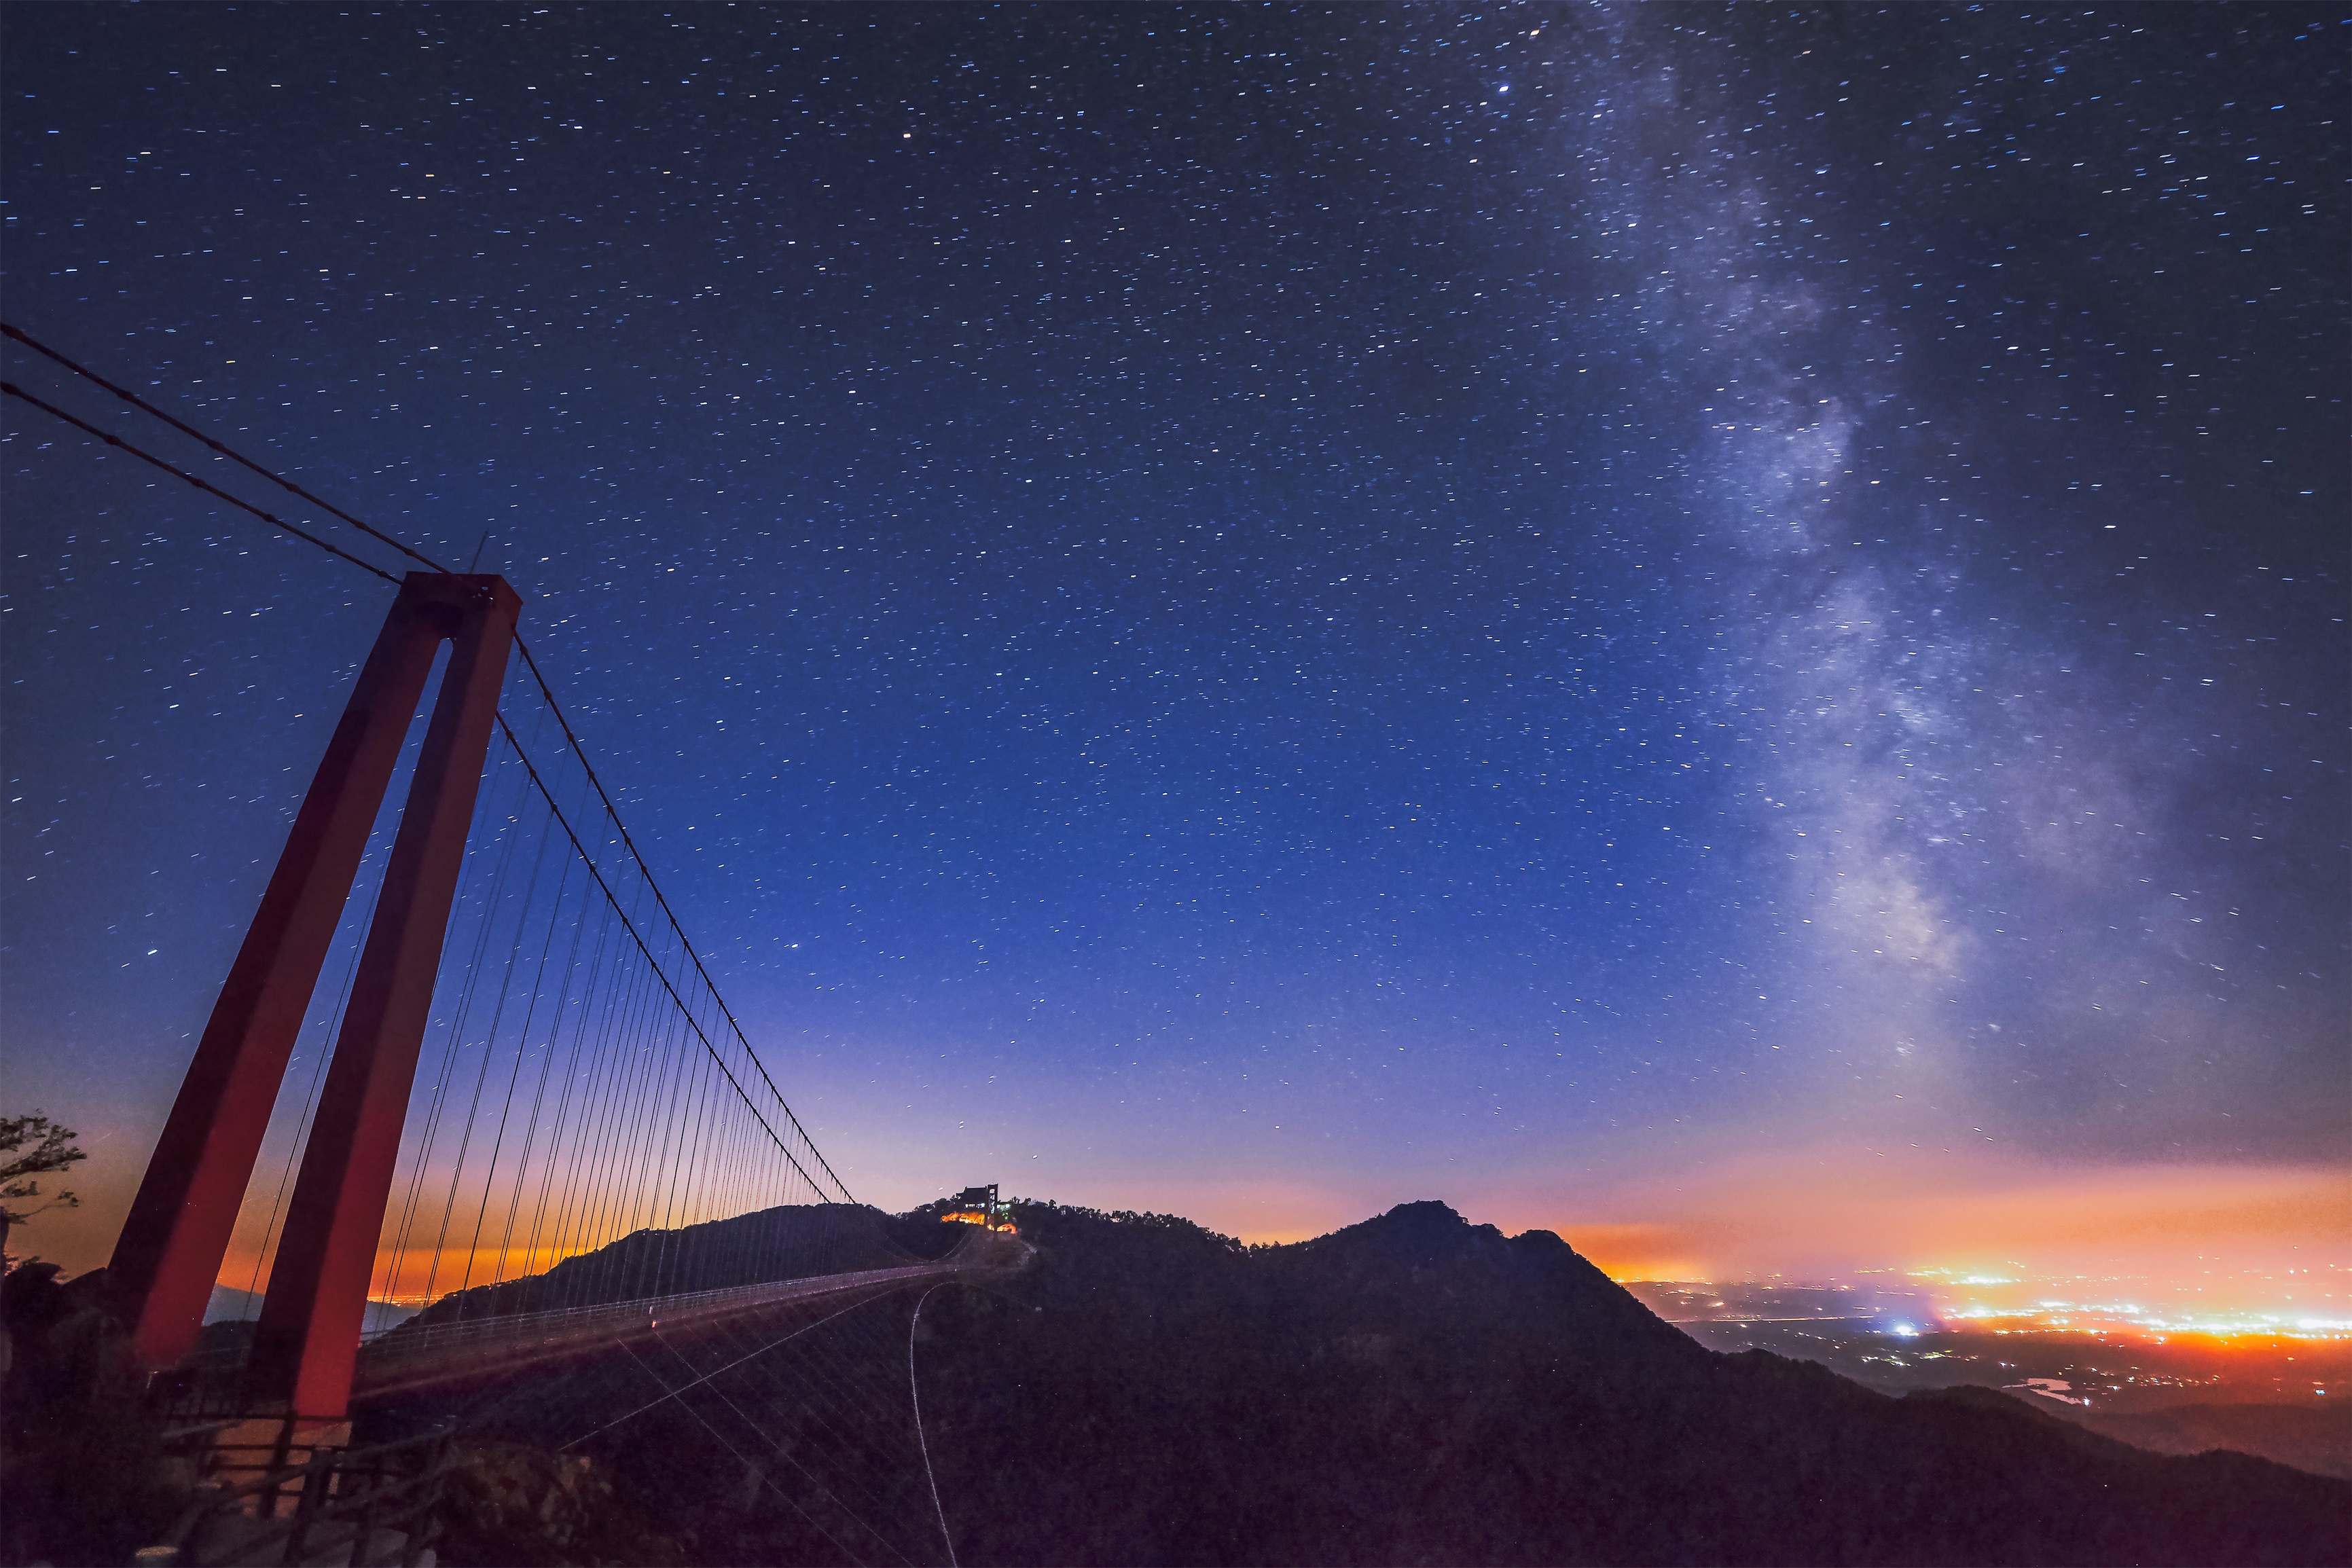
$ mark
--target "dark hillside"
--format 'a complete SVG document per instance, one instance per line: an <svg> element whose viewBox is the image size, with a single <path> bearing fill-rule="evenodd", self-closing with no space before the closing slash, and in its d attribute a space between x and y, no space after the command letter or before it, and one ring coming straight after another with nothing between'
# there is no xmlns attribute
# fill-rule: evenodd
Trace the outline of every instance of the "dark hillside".
<svg viewBox="0 0 2352 1568"><path fill-rule="evenodd" d="M2189 1455L2221 1447L2257 1455L2317 1474L2352 1479L2352 1411L2263 1404L2194 1404L2132 1414L2091 1413L2071 1406L2050 1412L2060 1419L2158 1453Z"/></svg>
<svg viewBox="0 0 2352 1568"><path fill-rule="evenodd" d="M468 1435L486 1469L463 1495L446 1561L464 1564L606 1560L755 1563L929 1560L942 1514L965 1564L2345 1563L2352 1560L2352 1486L2231 1452L2152 1455L1981 1388L1888 1397L1809 1364L1759 1352L1717 1355L1664 1322L1549 1233L1511 1237L1423 1203L1294 1247L1250 1248L1180 1218L1024 1203L1013 1211L1035 1259L1014 1272L961 1276L834 1319L804 1338L744 1332L737 1346L667 1346L659 1376L621 1354L509 1397ZM936 1506L906 1404L910 1314L927 1302L912 1333ZM653 1397L691 1369L727 1373L690 1400ZM957 1230L918 1212L907 1242ZM382 1420L442 1418L425 1405ZM683 1271L680 1289L724 1281ZM869 1239L894 1228L859 1219Z"/></svg>
<svg viewBox="0 0 2352 1568"><path fill-rule="evenodd" d="M1528 1330L1569 1333L1571 1353L1623 1354L1636 1346L1650 1355L1687 1359L1696 1347L1549 1231L1532 1231L1509 1239L1491 1225L1471 1225L1441 1202L1420 1202L1312 1240L1264 1254L1272 1272L1292 1291L1315 1301L1346 1303L1351 1322L1437 1330L1458 1313L1486 1332L1507 1323Z"/></svg>
<svg viewBox="0 0 2352 1568"><path fill-rule="evenodd" d="M1034 1204L1015 1208L1038 1262L998 1290L940 1291L929 1311L921 1372L933 1460L964 1561L1019 1563L2341 1563L2352 1558L2352 1487L2231 1453L2174 1458L2145 1454L1978 1389L1892 1400L1809 1364L1759 1353L1719 1357L1672 1329L1548 1232L1507 1239L1436 1204L1417 1204L1303 1245L1251 1249L1167 1217L1109 1217Z"/></svg>

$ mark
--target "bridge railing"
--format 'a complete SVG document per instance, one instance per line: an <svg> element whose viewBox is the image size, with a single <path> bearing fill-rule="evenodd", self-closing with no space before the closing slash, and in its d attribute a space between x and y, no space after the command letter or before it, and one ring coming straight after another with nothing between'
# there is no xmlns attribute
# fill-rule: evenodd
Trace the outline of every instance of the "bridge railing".
<svg viewBox="0 0 2352 1568"><path fill-rule="evenodd" d="M1028 1253L1025 1245L976 1234L937 1260L872 1270L418 1327L404 1324L369 1337L359 1356L355 1392L377 1396L470 1375L513 1368L669 1328L683 1328L775 1306L965 1271L1016 1266Z"/></svg>
<svg viewBox="0 0 2352 1568"><path fill-rule="evenodd" d="M141 1565L346 1563L414 1567L435 1561L431 1544L438 1527L437 1513L452 1456L449 1431L439 1431L367 1448L317 1447L301 1462L270 1467L266 1457L255 1465L236 1462L250 1449L268 1456L272 1445L218 1445L210 1452L219 1477L203 1487L158 1543L140 1550L133 1558Z"/></svg>

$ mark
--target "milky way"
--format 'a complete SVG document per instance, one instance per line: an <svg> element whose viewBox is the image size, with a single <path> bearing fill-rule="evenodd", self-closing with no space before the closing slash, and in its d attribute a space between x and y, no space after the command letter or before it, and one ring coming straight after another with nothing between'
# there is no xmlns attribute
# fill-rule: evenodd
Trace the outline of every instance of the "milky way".
<svg viewBox="0 0 2352 1568"><path fill-rule="evenodd" d="M898 1205L973 1179L1291 1235L1412 1197L1515 1194L1560 1221L1617 1176L1947 1150L1969 1169L2340 1167L2347 1157L2344 27L2333 8L1199 7L20 7L5 70L7 318L426 548L511 578L535 648L750 1031L854 1186ZM7 410L10 1088L140 1157L386 597L381 586L13 403ZM139 439L142 429L14 348L10 376Z"/></svg>

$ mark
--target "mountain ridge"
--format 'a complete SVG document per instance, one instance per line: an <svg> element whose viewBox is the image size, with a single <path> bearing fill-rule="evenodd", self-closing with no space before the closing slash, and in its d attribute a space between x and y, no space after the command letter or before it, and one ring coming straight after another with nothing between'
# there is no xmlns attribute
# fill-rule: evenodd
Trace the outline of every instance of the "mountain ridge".
<svg viewBox="0 0 2352 1568"><path fill-rule="evenodd" d="M1014 1198L1010 1207L1034 1255L1023 1270L944 1280L887 1308L793 1338L697 1412L657 1400L643 1366L617 1354L505 1407L496 1430L478 1433L446 1560L464 1563L594 1561L615 1541L646 1563L833 1562L834 1530L899 1531L901 1555L947 1531L962 1563L1019 1564L1832 1564L2062 1563L2352 1564L2352 1485L2234 1452L2154 1455L1986 1387L1892 1396L1765 1350L1719 1354L1667 1323L1550 1231L1507 1236L1433 1201L1410 1204L1305 1242L1250 1247L1174 1215L1117 1213ZM803 1377L864 1400L855 1419L902 1433L908 1377L919 1392L923 1469L823 1471L845 1427L789 1393ZM953 1231L919 1208L875 1236ZM769 1451L808 1495L764 1490ZM868 1512L822 1513L866 1487ZM718 1247L669 1252L738 1267ZM551 1509L572 1521L553 1537L538 1522ZM709 1284L691 1270L667 1277L680 1289Z"/></svg>
<svg viewBox="0 0 2352 1568"><path fill-rule="evenodd" d="M1263 1249L1205 1248L1174 1228L1016 1200L1024 1236L1039 1248L1034 1312L999 1296L943 1292L921 1382L942 1492L969 1500L959 1547L973 1561L1099 1563L2341 1563L2352 1559L2352 1487L2242 1455L2156 1456L2034 1411L1991 1389L1947 1390L1897 1399L1766 1351L1718 1355L1661 1320L1550 1232L1507 1237L1436 1203L1412 1204L1309 1241ZM993 1507L988 1478L1008 1476L1037 1492L1027 1507ZM1140 1270L1124 1260L1157 1234L1176 1246ZM1169 1270L1193 1275L1181 1291L1134 1287Z"/></svg>

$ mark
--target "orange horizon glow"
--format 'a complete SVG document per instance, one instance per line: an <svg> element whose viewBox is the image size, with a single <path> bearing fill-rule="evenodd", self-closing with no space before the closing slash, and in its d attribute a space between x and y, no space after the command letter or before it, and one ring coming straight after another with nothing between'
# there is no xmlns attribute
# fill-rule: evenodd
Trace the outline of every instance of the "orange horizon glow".
<svg viewBox="0 0 2352 1568"><path fill-rule="evenodd" d="M2045 1162L1811 1150L1734 1158L1697 1170L1607 1187L1575 1204L1580 1213L1530 1221L1558 1232L1613 1278L1729 1280L1843 1276L1868 1270L2038 1275L2166 1274L2186 1285L2208 1272L2352 1264L2352 1174L2337 1167L2210 1165L2066 1166Z"/></svg>
<svg viewBox="0 0 2352 1568"><path fill-rule="evenodd" d="M1370 1205L1355 1193L1297 1180L1190 1182L1182 1193L1160 1192L1148 1207L1176 1207L1248 1242L1290 1243L1327 1233L1403 1200L1442 1198L1474 1223L1493 1223L1507 1234L1550 1229L1615 1281L1826 1282L1938 1274L1949 1284L2036 1281L2080 1301L2143 1297L2169 1322L2237 1320L2249 1312L2335 1320L2352 1316L2352 1170L2333 1165L2065 1163L2003 1152L1837 1145L1813 1141L1769 1151L1726 1151L1673 1168L1596 1179L1523 1173L1453 1190L1393 1190ZM1939 1293L1957 1304L1987 1301L1981 1291ZM1122 1190L1114 1206L1147 1207Z"/></svg>
<svg viewBox="0 0 2352 1568"><path fill-rule="evenodd" d="M1955 1283L1977 1277L2037 1281L2074 1301L2135 1301L2170 1322L2236 1320L2246 1313L2349 1318L2346 1270L2352 1270L2352 1171L2340 1165L2063 1163L2004 1153L1856 1148L1811 1140L1772 1151L1708 1150L1669 1170L1653 1157L1632 1175L1612 1173L1605 1152L1580 1151L1577 1168L1523 1169L1467 1179L1368 1172L1337 1176L1279 1167L1206 1176L1139 1169L1095 1184L1049 1177L1068 1202L1181 1214L1248 1241L1293 1242L1325 1234L1415 1198L1443 1198L1474 1223L1555 1231L1614 1280L1825 1281L1946 1271ZM12 1235L12 1251L41 1254L77 1272L104 1265L138 1173L134 1162L116 1161L79 1184L84 1207L47 1213ZM569 1253L518 1248L504 1261L488 1250L476 1256L472 1282L545 1270ZM218 1276L233 1291L262 1289L255 1249L242 1235ZM412 1250L392 1287L399 1297L421 1297L434 1254ZM2023 1306L1990 1287L1945 1298L1954 1308ZM438 1296L467 1274L464 1255L444 1253L432 1291ZM2336 1301L2306 1301L2303 1282L2336 1292ZM385 1284L389 1249L380 1250L372 1286ZM269 1208L262 1202L248 1232L257 1242Z"/></svg>
<svg viewBox="0 0 2352 1568"><path fill-rule="evenodd" d="M593 1247L562 1250L543 1247L534 1249L520 1247L505 1249L446 1248L438 1249L411 1248L398 1257L397 1274L393 1273L396 1255L390 1247L380 1248L371 1277L369 1300L407 1306L424 1306L455 1291L511 1281L545 1271L567 1259L597 1249ZM268 1284L268 1260L247 1249L227 1256L215 1281L217 1287L240 1291L260 1291Z"/></svg>

